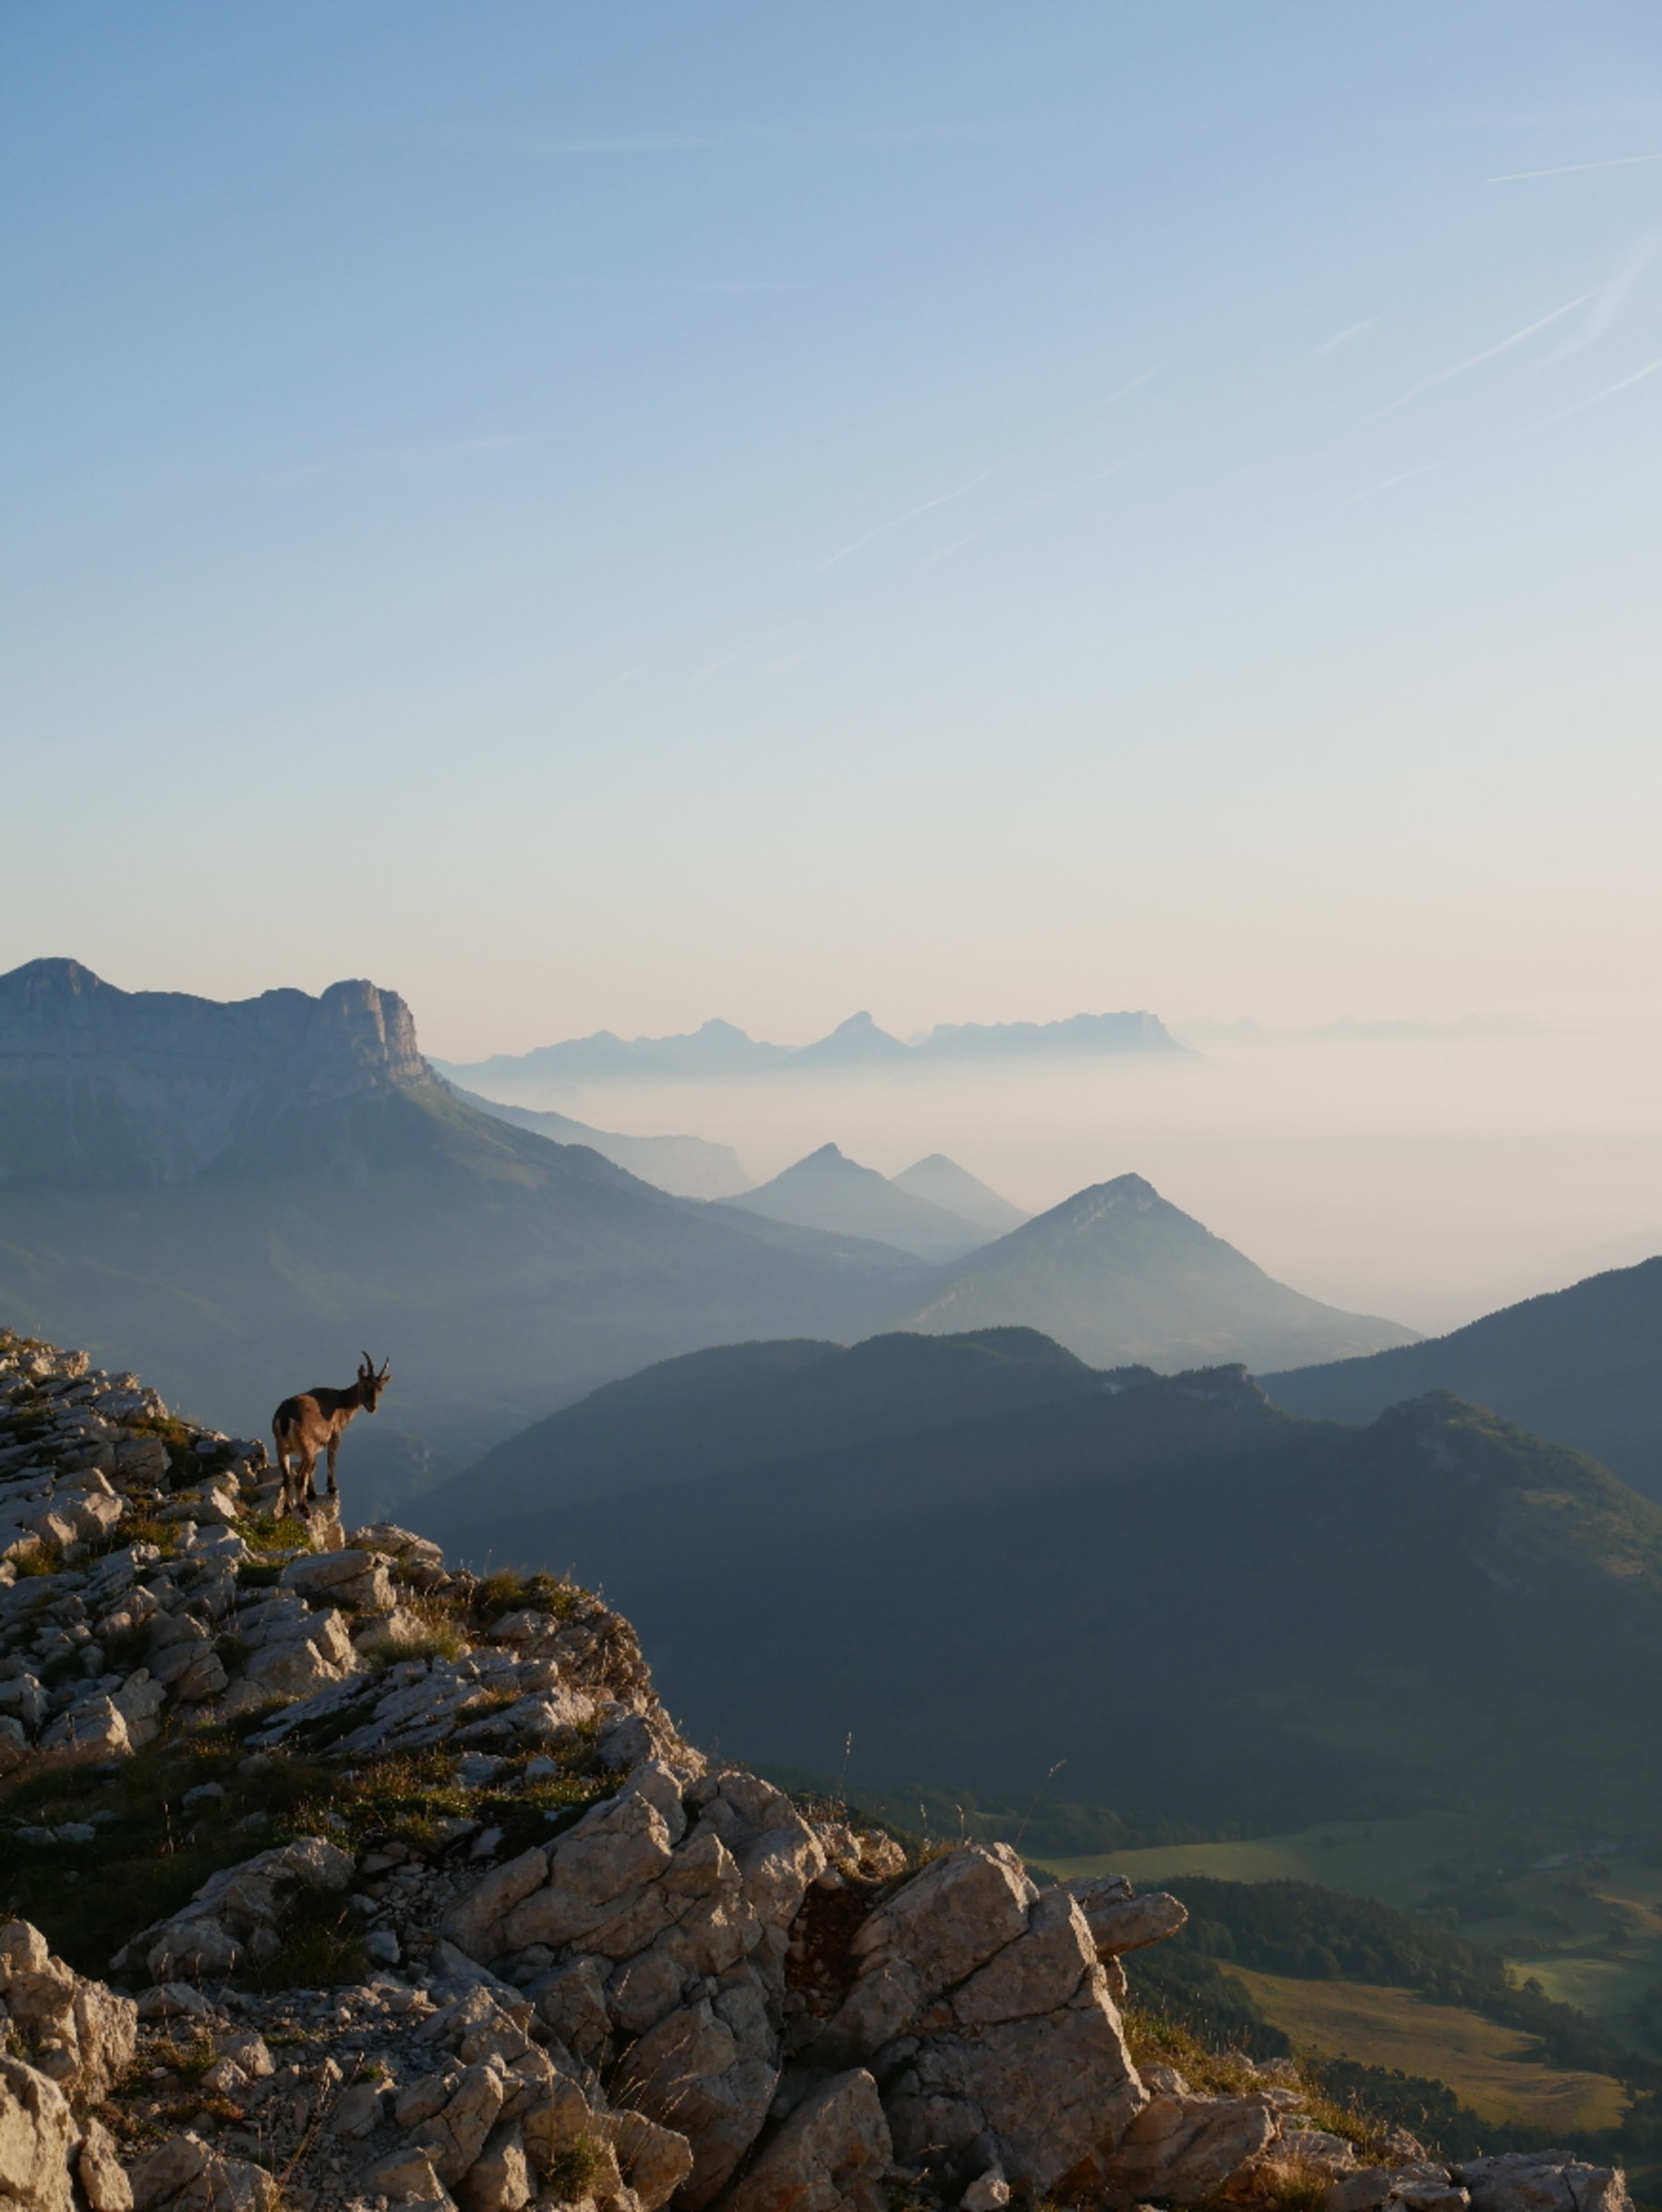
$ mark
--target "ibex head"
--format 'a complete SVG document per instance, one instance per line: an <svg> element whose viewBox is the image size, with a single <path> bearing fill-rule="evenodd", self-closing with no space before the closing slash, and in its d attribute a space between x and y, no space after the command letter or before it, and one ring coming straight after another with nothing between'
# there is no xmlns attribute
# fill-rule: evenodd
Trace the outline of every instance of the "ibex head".
<svg viewBox="0 0 1662 2212"><path fill-rule="evenodd" d="M378 1374L371 1355L365 1352L357 1375L357 1380L360 1402L364 1409L373 1413L377 1409L379 1399L390 1378L390 1361L384 1363Z"/></svg>

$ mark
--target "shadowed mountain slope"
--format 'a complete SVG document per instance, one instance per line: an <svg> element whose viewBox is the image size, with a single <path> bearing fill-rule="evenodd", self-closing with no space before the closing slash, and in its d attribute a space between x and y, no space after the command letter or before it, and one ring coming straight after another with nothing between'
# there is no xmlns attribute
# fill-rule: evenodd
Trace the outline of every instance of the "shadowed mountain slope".
<svg viewBox="0 0 1662 2212"><path fill-rule="evenodd" d="M986 1233L968 1220L903 1189L878 1173L847 1158L835 1144L826 1144L765 1184L730 1200L735 1208L783 1222L874 1240L922 1259L943 1262L960 1258L986 1242Z"/></svg>
<svg viewBox="0 0 1662 2212"><path fill-rule="evenodd" d="M1436 1389L1452 1389L1552 1439L1591 1453L1640 1491L1662 1499L1662 1257L1598 1275L1565 1289L1507 1307L1440 1338L1365 1357L1265 1376L1265 1388L1275 1401L1295 1412L1348 1422L1365 1422L1401 1398Z"/></svg>
<svg viewBox="0 0 1662 2212"><path fill-rule="evenodd" d="M991 1238L1005 1235L1032 1218L942 1153L933 1153L890 1179L895 1186L985 1231Z"/></svg>
<svg viewBox="0 0 1662 2212"><path fill-rule="evenodd" d="M643 1180L675 1196L703 1199L729 1199L753 1187L732 1147L689 1136L643 1136L598 1130L555 1112L502 1104L459 1088L456 1093L467 1104L494 1118L531 1131L557 1144L584 1144Z"/></svg>
<svg viewBox="0 0 1662 2212"><path fill-rule="evenodd" d="M1033 1330L1012 1328L963 1337L880 1336L849 1348L811 1340L758 1341L691 1353L606 1387L507 1440L424 1505L424 1522L465 1546L485 1527L499 1552L526 1557L559 1539L559 1514L572 1502L685 1483L814 1449L854 1449L875 1440L1104 1391L1114 1383Z"/></svg>
<svg viewBox="0 0 1662 2212"><path fill-rule="evenodd" d="M237 1004L114 990L71 962L39 962L0 980L0 1301L37 1327L138 1359L167 1389L228 1426L259 1429L279 1396L316 1381L346 1381L360 1346L393 1357L395 1385L371 1433L406 1432L461 1460L606 1377L683 1350L782 1328L829 1336L861 1334L927 1271L889 1250L666 1196L582 1147L560 1146L476 1110L429 1074L403 1001L367 983L338 984L318 1000L285 992Z"/></svg>
<svg viewBox="0 0 1662 2212"><path fill-rule="evenodd" d="M955 1269L947 1285L897 1319L899 1326L945 1333L1015 1323L1042 1330L1096 1365L1114 1366L1141 1362L1167 1370L1227 1359L1262 1369L1414 1341L1413 1333L1385 1319L1343 1313L1285 1287L1161 1196L1139 1175L1128 1174L1081 1192L969 1257Z"/></svg>
<svg viewBox="0 0 1662 2212"><path fill-rule="evenodd" d="M1392 1409L1365 1431L1296 1419L1274 1409L1236 1368L1093 1391L883 1438L825 1443L823 1414L800 1422L794 1453L743 1465L680 1478L671 1446L662 1485L560 1500L520 1544L505 1543L484 1493L466 1548L476 1556L571 1557L636 1619L671 1706L729 1751L837 1773L851 1730L850 1788L899 1788L910 1781L1025 1799L1063 1759L1058 1796L1232 1833L1462 1804L1517 1821L1543 1850L1644 1829L1662 1816L1662 1770L1630 1754L1662 1693L1662 1511L1595 1464L1445 1395ZM797 1374L834 1385L837 1368L808 1357Z"/></svg>

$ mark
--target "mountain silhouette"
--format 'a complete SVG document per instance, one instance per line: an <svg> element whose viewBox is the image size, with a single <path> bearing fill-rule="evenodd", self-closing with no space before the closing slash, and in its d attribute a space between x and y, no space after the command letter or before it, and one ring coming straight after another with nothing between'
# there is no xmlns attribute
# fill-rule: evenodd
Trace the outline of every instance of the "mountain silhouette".
<svg viewBox="0 0 1662 2212"><path fill-rule="evenodd" d="M930 1154L890 1180L896 1187L984 1230L991 1237L1002 1236L1031 1218L942 1153Z"/></svg>
<svg viewBox="0 0 1662 2212"><path fill-rule="evenodd" d="M878 1027L867 1011L850 1016L825 1037L792 1052L779 1066L792 1074L905 1062L911 1058L911 1048Z"/></svg>
<svg viewBox="0 0 1662 2212"><path fill-rule="evenodd" d="M779 1331L852 1338L878 1324L906 1284L919 1295L933 1272L888 1247L668 1196L582 1146L555 1144L474 1108L428 1068L403 1001L365 981L225 1004L176 993L121 992L73 961L38 961L0 979L0 1307L44 1331L141 1364L174 1399L247 1434L286 1390L348 1374L365 1344L393 1356L396 1388L353 1452L359 1467L401 1434L458 1462L596 1383L691 1348Z"/></svg>
<svg viewBox="0 0 1662 2212"><path fill-rule="evenodd" d="M556 1112L500 1103L457 1087L453 1087L465 1103L494 1118L532 1131L556 1143L585 1145L656 1187L677 1196L705 1199L729 1198L753 1187L732 1147L689 1136L643 1136L600 1130Z"/></svg>
<svg viewBox="0 0 1662 2212"><path fill-rule="evenodd" d="M464 1550L486 1541L500 1557L530 1557L556 1539L560 1514L579 1500L620 1497L793 1456L807 1449L856 1449L863 1443L1103 1391L1112 1383L1037 1332L1018 1328L954 1338L888 1334L849 1347L814 1340L766 1340L689 1353L608 1385L499 1445L474 1468L422 1502L423 1527L446 1530Z"/></svg>
<svg viewBox="0 0 1662 2212"><path fill-rule="evenodd" d="M945 1285L895 1319L897 1326L946 1334L1012 1323L1040 1329L1092 1364L1110 1367L1139 1363L1164 1369L1239 1360L1254 1369L1292 1365L1298 1357L1342 1356L1414 1341L1413 1332L1389 1321L1334 1309L1283 1285L1168 1201L1139 1175L1127 1174L1082 1191L957 1264Z"/></svg>
<svg viewBox="0 0 1662 2212"><path fill-rule="evenodd" d="M1300 1419L1276 1409L1237 1367L1139 1380L1043 1364L1035 1340L1014 1347L1007 1369L941 1388L912 1340L889 1338L846 1352L769 1344L698 1356L617 1385L497 1450L467 1481L432 1497L433 1533L499 1565L569 1553L636 1621L672 1706L741 1758L771 1755L835 1776L852 1734L848 1786L903 1793L908 1783L1028 1803L1048 1768L1065 1758L1068 1800L1229 1834L1472 1805L1528 1833L1532 1854L1584 1846L1587 1835L1652 1833L1662 1816L1662 1770L1641 1755L1662 1689L1662 1510L1590 1461L1442 1393L1386 1411L1367 1429ZM939 1352L967 1376L977 1340L946 1338ZM953 1389L981 1392L963 1419L944 1418ZM1000 1410L998 1388L1029 1394Z"/></svg>
<svg viewBox="0 0 1662 2212"><path fill-rule="evenodd" d="M966 1220L901 1188L877 1172L849 1160L835 1144L826 1144L766 1183L729 1201L735 1208L802 1227L873 1240L926 1260L955 1260L986 1242L986 1233Z"/></svg>
<svg viewBox="0 0 1662 2212"><path fill-rule="evenodd" d="M1591 1453L1640 1491L1662 1499L1662 1257L1597 1274L1568 1288L1509 1306L1442 1337L1367 1356L1264 1376L1265 1387L1276 1402L1295 1412L1348 1422L1371 1421L1386 1404L1435 1389L1451 1389L1557 1442Z"/></svg>

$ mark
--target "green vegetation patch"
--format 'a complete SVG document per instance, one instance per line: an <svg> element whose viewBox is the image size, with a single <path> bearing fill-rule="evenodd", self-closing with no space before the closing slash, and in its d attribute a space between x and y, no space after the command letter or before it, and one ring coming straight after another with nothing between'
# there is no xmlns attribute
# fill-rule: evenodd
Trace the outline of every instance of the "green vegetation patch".
<svg viewBox="0 0 1662 2212"><path fill-rule="evenodd" d="M1340 1980L1315 1981L1236 1969L1240 1979L1265 2014L1286 2032L1297 2048L1389 2072L1414 2069L1444 2083L1481 2121L1537 2130L1543 2142L1618 2129L1629 2100L1621 2082L1606 2074L1545 2065L1533 2056L1531 2038L1463 2008L1433 2003L1409 1990Z"/></svg>

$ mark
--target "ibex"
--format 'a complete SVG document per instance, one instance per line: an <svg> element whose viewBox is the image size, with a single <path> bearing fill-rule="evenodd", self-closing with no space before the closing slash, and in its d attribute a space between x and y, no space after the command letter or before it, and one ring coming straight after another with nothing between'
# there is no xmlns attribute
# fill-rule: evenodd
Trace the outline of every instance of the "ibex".
<svg viewBox="0 0 1662 2212"><path fill-rule="evenodd" d="M343 1390L319 1387L284 1400L272 1415L272 1430L283 1483L280 1510L283 1516L309 1511L314 1493L314 1473L319 1452L327 1449L328 1495L337 1496L336 1458L342 1435L357 1410L374 1412L390 1377L390 1361L378 1373L371 1357L366 1351L353 1388ZM291 1469L291 1454L299 1463Z"/></svg>

